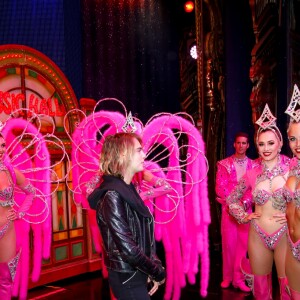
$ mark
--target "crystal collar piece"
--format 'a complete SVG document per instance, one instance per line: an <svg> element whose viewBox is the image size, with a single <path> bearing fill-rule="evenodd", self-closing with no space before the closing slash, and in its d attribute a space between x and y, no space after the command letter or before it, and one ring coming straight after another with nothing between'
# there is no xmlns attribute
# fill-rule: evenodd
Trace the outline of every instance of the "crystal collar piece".
<svg viewBox="0 0 300 300"><path fill-rule="evenodd" d="M289 105L285 112L285 113L289 115L291 119L290 121L293 121L298 123L300 120L300 92L298 87L295 83L294 87L292 97Z"/></svg>
<svg viewBox="0 0 300 300"><path fill-rule="evenodd" d="M234 158L234 162L241 166L244 166L245 162L246 164L247 158L248 157L242 158L240 158L234 157L233 160Z"/></svg>
<svg viewBox="0 0 300 300"><path fill-rule="evenodd" d="M256 185L261 182L265 180L269 180L270 182L270 188L271 186L271 182L274 178L278 176L283 176L285 173L285 171L278 163L274 168L270 170L270 169L265 166L264 165L263 172L259 175L258 176L256 180Z"/></svg>

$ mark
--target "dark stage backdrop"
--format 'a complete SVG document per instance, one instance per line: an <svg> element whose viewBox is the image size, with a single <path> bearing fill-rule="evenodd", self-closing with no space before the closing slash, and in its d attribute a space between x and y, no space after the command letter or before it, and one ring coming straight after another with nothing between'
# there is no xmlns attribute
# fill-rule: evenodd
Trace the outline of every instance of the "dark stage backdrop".
<svg viewBox="0 0 300 300"><path fill-rule="evenodd" d="M225 50L226 72L225 80L226 92L226 156L230 155L234 153L233 143L236 132L241 131L248 132L250 139L250 147L247 154L252 158L257 157L256 150L254 144L254 127L252 123L250 99L252 84L249 78L249 73L251 62L251 50L255 42L253 33L251 12L249 4L249 0L226 0L224 5L225 13Z"/></svg>
<svg viewBox="0 0 300 300"><path fill-rule="evenodd" d="M124 102L128 109L141 118L144 122L155 113L164 111L177 113L180 109L179 102L179 77L177 21L174 17L174 1L168 0L151 0L147 1L131 0L0 0L0 44L20 44L35 48L50 58L58 65L68 78L78 99L83 97L92 98L96 100L106 97L115 97Z"/></svg>
<svg viewBox="0 0 300 300"><path fill-rule="evenodd" d="M108 97L114 97L122 100L133 114L145 121L155 113L164 111L173 112L179 112L179 80L178 41L175 20L172 15L172 1L108 0L82 0L83 32L83 84L84 96L96 99Z"/></svg>
<svg viewBox="0 0 300 300"><path fill-rule="evenodd" d="M29 46L43 53L55 62L62 70L69 80L77 96L81 98L82 92L81 29L80 18L80 0L0 0L0 44L17 44Z"/></svg>

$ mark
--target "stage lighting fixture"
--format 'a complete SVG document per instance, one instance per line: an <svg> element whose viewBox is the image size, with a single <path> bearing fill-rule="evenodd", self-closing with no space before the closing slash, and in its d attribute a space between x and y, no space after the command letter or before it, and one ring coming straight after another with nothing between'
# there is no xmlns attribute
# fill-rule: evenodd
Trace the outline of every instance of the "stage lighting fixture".
<svg viewBox="0 0 300 300"><path fill-rule="evenodd" d="M196 43L193 43L191 47L190 48L190 54L193 59L197 59L198 56L197 51Z"/></svg>
<svg viewBox="0 0 300 300"><path fill-rule="evenodd" d="M194 2L192 1L187 1L184 5L185 12L189 13L193 11L194 9Z"/></svg>

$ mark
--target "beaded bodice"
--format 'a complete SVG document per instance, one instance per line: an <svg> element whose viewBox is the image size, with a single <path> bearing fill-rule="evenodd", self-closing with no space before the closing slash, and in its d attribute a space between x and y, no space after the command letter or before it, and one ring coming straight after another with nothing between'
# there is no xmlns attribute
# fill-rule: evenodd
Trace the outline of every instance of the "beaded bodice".
<svg viewBox="0 0 300 300"><path fill-rule="evenodd" d="M284 176L284 175L287 171L287 169L280 165L277 165L277 166L270 170L264 166L261 174L258 175L256 181L256 185L257 185L261 182L265 180L267 180L272 181L275 177L280 176Z"/></svg>
<svg viewBox="0 0 300 300"><path fill-rule="evenodd" d="M268 202L268 201L272 201L272 206L276 209L283 211L287 210L286 209L286 204L284 194L284 188L280 188L271 193L265 190L261 189L255 189L253 193L253 200L256 204L261 206Z"/></svg>
<svg viewBox="0 0 300 300"><path fill-rule="evenodd" d="M286 207L283 188L279 188L273 192L267 192L265 189L260 189L257 187L260 182L267 180L269 181L269 187L270 191L272 191L272 181L275 177L280 176L284 177L286 173L287 175L290 160L286 157L280 155L278 159L278 164L271 170L267 169L265 165L261 161L253 169L248 171L241 179L236 187L230 194L227 198L226 201L229 207L230 214L234 216L240 224L247 215L248 215L243 206L240 200L247 190L251 190L252 192L253 200L256 205L264 205L268 201L272 201L272 207L278 210L285 211Z"/></svg>
<svg viewBox="0 0 300 300"><path fill-rule="evenodd" d="M13 196L14 189L12 185L9 186L0 191L0 206L5 207L14 205Z"/></svg>
<svg viewBox="0 0 300 300"><path fill-rule="evenodd" d="M286 203L288 203L292 201L294 196L294 194L290 189L285 186L283 188L283 195L285 199Z"/></svg>
<svg viewBox="0 0 300 300"><path fill-rule="evenodd" d="M289 177L295 176L296 178L300 178L300 160L295 160L295 159L294 157L291 161L290 168L288 176Z"/></svg>
<svg viewBox="0 0 300 300"><path fill-rule="evenodd" d="M294 201L294 203L297 209L300 209L300 189L296 189L294 192L289 189L286 186L284 195L286 203L288 203ZM300 160L293 158L291 161L289 174L288 177L296 177L296 187L298 187L300 182Z"/></svg>
<svg viewBox="0 0 300 300"><path fill-rule="evenodd" d="M298 188L294 193L294 197L292 199L294 202L296 208L299 209L300 209L300 191Z"/></svg>
<svg viewBox="0 0 300 300"><path fill-rule="evenodd" d="M13 206L14 204L14 187L11 178L11 176L7 168L3 163L1 160L0 165L0 172L4 172L7 174L9 182L9 185L4 188L5 189L0 190L0 206L4 207Z"/></svg>

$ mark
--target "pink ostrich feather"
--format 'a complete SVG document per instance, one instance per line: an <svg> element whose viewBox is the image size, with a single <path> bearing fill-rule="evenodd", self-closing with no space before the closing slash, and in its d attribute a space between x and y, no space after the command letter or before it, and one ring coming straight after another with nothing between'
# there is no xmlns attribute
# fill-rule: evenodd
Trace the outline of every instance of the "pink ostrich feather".
<svg viewBox="0 0 300 300"><path fill-rule="evenodd" d="M51 239L51 218L50 209L51 205L50 164L50 155L45 140L37 128L26 120L15 118L11 118L6 123L2 132L6 139L7 145L7 152L10 158L11 165L23 172L26 177L36 188L37 201L35 198L31 207L24 218L15 222L17 238L17 248L21 248L21 254L14 283L13 296L19 295L19 299L27 299L28 282L30 266L30 248L29 231L33 230L33 253L32 258L33 262L31 276L33 281L37 281L40 277L42 258L48 259L50 255ZM26 196L20 189L16 188L15 195L15 200L17 207L21 204ZM25 134L30 140L29 146L25 147L20 143ZM14 130L22 131L21 135L15 136ZM33 147L33 154L29 154L27 150L29 147ZM38 198L44 200L39 202Z"/></svg>
<svg viewBox="0 0 300 300"><path fill-rule="evenodd" d="M186 284L186 277L190 283L194 284L200 260L201 264L200 272L201 276L200 292L202 296L206 296L209 276L208 227L210 223L210 214L207 187L207 179L208 165L205 155L205 146L201 135L187 114L174 114L162 113L154 116L143 126L141 121L135 118L144 146L147 157L145 168L149 170L156 176L165 179L171 187L169 192L153 199L145 198L145 203L153 214L156 223L155 230L155 239L162 242L165 250L167 276L165 294L164 299L180 299L181 290ZM88 208L84 190L87 183L97 171L102 143L102 139L108 134L122 131L122 127L125 122L127 113L123 115L118 112L102 110L85 118L74 132L72 139L74 145L72 155L74 178L78 177L75 189L84 192L78 196L74 195L76 203L81 203L84 207ZM150 188L149 183L142 182L141 191L143 192ZM95 228L94 233L100 233Z"/></svg>
<svg viewBox="0 0 300 300"><path fill-rule="evenodd" d="M180 170L184 169L186 172L185 182L183 184L185 193L181 205L184 206L184 217L179 221L183 221L186 226L182 236L176 236L181 240L180 247L175 247L172 242L172 248L176 256L176 260L172 261L173 255L166 261L179 267L174 274L175 278L182 272L188 274L189 283L195 283L195 276L198 270L198 254L201 258L201 295L205 296L208 285L209 271L208 234L208 227L210 223L210 215L206 176L208 169L208 165L204 155L205 151L204 143L199 131L195 128L193 124L181 116L163 113L156 115L146 124L144 132L149 130L150 132L145 140L149 141L153 135L156 144L161 142L161 135L165 136L162 128L168 128L179 135L185 135L188 140L186 144L187 148L186 160L181 162ZM179 299L178 294L174 292L172 299ZM170 154L170 162L177 157ZM170 273L167 280L175 280ZM175 234L178 234L178 227L174 227ZM180 263L183 259L182 268L180 268L181 263L178 264L178 258ZM173 228L170 228L169 234L173 232ZM182 248L182 255L178 254ZM170 254L166 250L166 256ZM175 218L174 223L178 224ZM177 177L174 182L178 181ZM176 152L180 151L176 148ZM170 294L168 290L167 294Z"/></svg>
<svg viewBox="0 0 300 300"><path fill-rule="evenodd" d="M81 123L76 128L71 138L72 142L72 164L74 195L75 204L80 205L88 211L89 221L91 232L93 239L95 250L100 253L101 252L100 235L96 221L95 212L90 209L87 199L87 185L92 178L96 175L99 169L99 156L105 136L111 134L118 132L120 125L125 123L125 117L121 114L104 111L99 111L83 119Z"/></svg>
<svg viewBox="0 0 300 300"><path fill-rule="evenodd" d="M121 114L104 111L100 111L93 114L83 119L83 120L76 128L71 138L72 142L72 161L73 165L72 169L73 175L73 182L76 187L74 198L76 203L82 204L84 208L89 208L86 198L86 185L99 169L99 156L102 147L103 139L106 135L118 132L118 127L125 122L125 117Z"/></svg>

